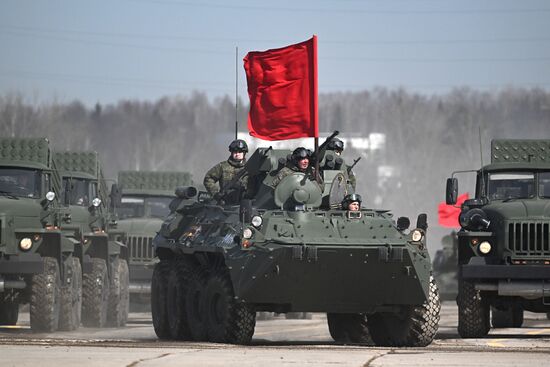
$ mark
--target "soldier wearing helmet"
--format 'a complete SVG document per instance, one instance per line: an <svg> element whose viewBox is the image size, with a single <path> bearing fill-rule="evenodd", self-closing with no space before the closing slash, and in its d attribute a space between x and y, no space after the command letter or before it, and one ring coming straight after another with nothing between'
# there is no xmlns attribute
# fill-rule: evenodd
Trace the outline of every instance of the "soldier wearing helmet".
<svg viewBox="0 0 550 367"><path fill-rule="evenodd" d="M221 193L233 179L238 171L242 169L246 162L245 156L248 151L248 147L245 141L240 139L236 139L228 146L230 154L228 159L219 163L210 169L205 175L203 183L210 195L216 199L221 199ZM236 187L236 195L232 195L232 198L226 198L226 201L238 201L241 192L246 191L247 181L246 175L240 182L240 187Z"/></svg>
<svg viewBox="0 0 550 367"><path fill-rule="evenodd" d="M312 158L313 154L312 151L303 147L299 147L294 150L291 156L290 165L283 167L277 174L274 178L271 185L275 188L285 177L293 173L298 172L304 173L311 181L316 181L315 177L315 173L313 167L311 166L312 162Z"/></svg>
<svg viewBox="0 0 550 367"><path fill-rule="evenodd" d="M361 207L362 200L361 195L357 194L349 194L344 197L344 198L341 203L342 209L350 211L360 211Z"/></svg>
<svg viewBox="0 0 550 367"><path fill-rule="evenodd" d="M327 145L327 150L335 151L334 152L336 156L341 156L342 153L344 149L344 142L341 140L337 138L332 138L330 142ZM352 170L349 165L346 165L347 175L348 173L348 178L350 183L355 190L356 187L356 178Z"/></svg>

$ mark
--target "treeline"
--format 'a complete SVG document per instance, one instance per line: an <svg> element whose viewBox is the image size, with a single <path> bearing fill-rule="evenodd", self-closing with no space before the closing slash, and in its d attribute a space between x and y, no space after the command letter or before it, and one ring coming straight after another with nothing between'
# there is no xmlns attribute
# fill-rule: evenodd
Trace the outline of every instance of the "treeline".
<svg viewBox="0 0 550 367"><path fill-rule="evenodd" d="M365 92L324 94L319 97L321 131L340 130L343 134L367 136L372 133L383 133L386 137L384 148L377 151L361 151L347 150L344 155L349 161L358 156L364 157L355 169L358 179L358 191L366 196L366 205L395 209L397 214L415 216L420 212L428 212L432 226L437 223L437 203L443 200L445 179L453 169L477 169L480 164L479 128L485 163L489 161L490 139L495 138L550 138L550 92L539 89L508 89L497 92L483 92L464 88L440 95L426 95L400 90L380 88ZM80 102L34 102L16 92L0 96L0 135L5 136L25 137L48 136L55 148L61 150L95 150L100 152L107 177L115 177L118 170L136 169L149 170L188 170L198 182L210 166L227 156L227 146L234 133L235 101L228 97L210 100L202 93L197 92L187 96L167 97L154 101L123 100L115 104L98 105L90 109ZM245 130L247 107L239 100L239 119L241 128ZM471 180L461 180L461 191L471 190Z"/></svg>

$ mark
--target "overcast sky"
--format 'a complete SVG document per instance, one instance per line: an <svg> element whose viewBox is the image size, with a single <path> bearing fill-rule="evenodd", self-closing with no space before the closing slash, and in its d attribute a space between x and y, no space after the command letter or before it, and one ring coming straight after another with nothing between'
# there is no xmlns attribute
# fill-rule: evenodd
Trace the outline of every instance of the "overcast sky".
<svg viewBox="0 0 550 367"><path fill-rule="evenodd" d="M110 0L1 0L0 5L0 93L19 90L32 99L69 101L78 98L87 104L115 102L120 99L136 98L152 100L165 95L188 94L194 89L206 92L211 97L235 94L235 48L238 47L239 94L246 99L246 82L241 60L248 51L275 48L303 41L317 33L319 52L319 92L356 91L378 86L397 87L428 93L442 93L456 86L469 86L476 89L496 89L508 86L550 88L550 2L541 0L460 0L294 0L264 1L242 0L225 1L217 0Z"/></svg>

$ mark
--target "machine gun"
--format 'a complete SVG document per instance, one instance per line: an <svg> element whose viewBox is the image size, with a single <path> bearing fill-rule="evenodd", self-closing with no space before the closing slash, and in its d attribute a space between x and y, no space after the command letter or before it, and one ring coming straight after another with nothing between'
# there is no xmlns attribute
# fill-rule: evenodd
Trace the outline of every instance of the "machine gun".
<svg viewBox="0 0 550 367"><path fill-rule="evenodd" d="M355 159L354 160L352 164L348 167L347 168L347 172L350 173L351 171L355 166L361 159L362 158L361 156Z"/></svg>

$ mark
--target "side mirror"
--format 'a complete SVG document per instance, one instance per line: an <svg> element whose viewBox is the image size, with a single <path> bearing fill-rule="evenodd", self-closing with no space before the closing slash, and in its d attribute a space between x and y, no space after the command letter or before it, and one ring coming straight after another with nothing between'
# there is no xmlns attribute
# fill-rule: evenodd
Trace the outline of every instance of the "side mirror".
<svg viewBox="0 0 550 367"><path fill-rule="evenodd" d="M121 203L122 195L121 189L120 189L116 183L113 183L111 187L110 195L110 204L111 208L119 207Z"/></svg>
<svg viewBox="0 0 550 367"><path fill-rule="evenodd" d="M446 184L446 204L448 205L452 205L456 204L458 196L458 179L456 178L448 178Z"/></svg>
<svg viewBox="0 0 550 367"><path fill-rule="evenodd" d="M423 213L422 213L418 215L417 219L416 228L418 228L424 230L424 232L426 232L428 227L427 216L427 214Z"/></svg>
<svg viewBox="0 0 550 367"><path fill-rule="evenodd" d="M399 217L397 220L397 228L399 231L403 231L409 228L410 224L410 219L407 217Z"/></svg>

